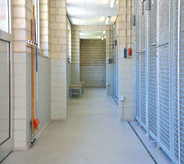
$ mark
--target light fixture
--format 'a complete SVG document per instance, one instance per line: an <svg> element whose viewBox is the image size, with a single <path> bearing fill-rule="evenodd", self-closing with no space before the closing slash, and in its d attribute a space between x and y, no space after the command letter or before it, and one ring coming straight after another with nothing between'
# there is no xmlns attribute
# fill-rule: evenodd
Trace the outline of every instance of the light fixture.
<svg viewBox="0 0 184 164"><path fill-rule="evenodd" d="M106 18L106 24L109 24L110 16Z"/></svg>
<svg viewBox="0 0 184 164"><path fill-rule="evenodd" d="M103 31L103 34L105 34L105 31Z"/></svg>
<svg viewBox="0 0 184 164"><path fill-rule="evenodd" d="M116 0L111 0L110 7L113 8L115 3L116 3Z"/></svg>
<svg viewBox="0 0 184 164"><path fill-rule="evenodd" d="M100 38L103 40L104 38L105 37Z"/></svg>
<svg viewBox="0 0 184 164"><path fill-rule="evenodd" d="M68 30L70 30L70 26L68 24Z"/></svg>

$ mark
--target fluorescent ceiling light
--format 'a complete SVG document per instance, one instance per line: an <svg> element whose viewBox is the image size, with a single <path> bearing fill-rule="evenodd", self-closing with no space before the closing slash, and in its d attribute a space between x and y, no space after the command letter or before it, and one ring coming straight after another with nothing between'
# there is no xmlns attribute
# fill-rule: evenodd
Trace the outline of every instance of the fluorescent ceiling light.
<svg viewBox="0 0 184 164"><path fill-rule="evenodd" d="M113 8L115 3L116 3L116 0L111 0L110 7Z"/></svg>
<svg viewBox="0 0 184 164"><path fill-rule="evenodd" d="M103 34L105 34L105 31L103 31Z"/></svg>
<svg viewBox="0 0 184 164"><path fill-rule="evenodd" d="M110 16L106 18L106 24L108 24L110 19Z"/></svg>
<svg viewBox="0 0 184 164"><path fill-rule="evenodd" d="M103 40L104 38L105 37L100 38Z"/></svg>

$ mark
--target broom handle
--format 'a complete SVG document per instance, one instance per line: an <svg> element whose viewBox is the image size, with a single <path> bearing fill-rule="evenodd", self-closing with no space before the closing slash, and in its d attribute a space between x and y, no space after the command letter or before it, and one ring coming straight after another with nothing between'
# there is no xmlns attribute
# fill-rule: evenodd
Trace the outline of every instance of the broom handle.
<svg viewBox="0 0 184 164"><path fill-rule="evenodd" d="M35 111L35 46L32 45L32 48L33 50L31 54L31 70L32 72L31 71L32 75L32 135L34 135L34 127ZM33 34L31 34L31 37L33 37L33 42L35 42L35 9L33 4L33 27L31 24L31 31L33 31Z"/></svg>

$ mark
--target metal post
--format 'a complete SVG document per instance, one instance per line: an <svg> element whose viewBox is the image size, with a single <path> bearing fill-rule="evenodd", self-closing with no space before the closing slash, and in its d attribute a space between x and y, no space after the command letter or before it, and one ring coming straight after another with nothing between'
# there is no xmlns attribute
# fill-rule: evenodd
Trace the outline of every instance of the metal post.
<svg viewBox="0 0 184 164"><path fill-rule="evenodd" d="M159 86L160 88L159 83L159 61L160 55L158 51L158 50L157 48L157 53L158 53L156 66L157 68L156 67L157 73L157 83L156 81L157 85L157 146L158 150L160 148L159 145L159 138L160 136L159 133L160 135L159 130L160 128L159 123L159 119L160 121L159 116ZM156 13L157 17L157 21L159 18L158 13L159 9L158 5L159 1L155 1L156 5L155 3L156 7L156 9L157 15ZM159 28L157 25L157 29L156 32L157 30L156 38L158 39L159 37L159 32L158 34ZM158 42L158 40L156 41Z"/></svg>
<svg viewBox="0 0 184 164"><path fill-rule="evenodd" d="M145 44L145 56L146 54L145 59L145 68L146 68L145 72L146 76L145 78L146 82L145 81L146 95L146 122L147 130L146 128L148 137L149 135L149 117L148 102L148 61L149 45L149 10L144 12L147 12L145 13L146 15L145 14L146 24L146 31L145 31L146 33L145 40L146 38L145 42L146 46Z"/></svg>
<svg viewBox="0 0 184 164"><path fill-rule="evenodd" d="M180 139L180 29L181 31L180 27L181 15L180 16L181 12L180 14L181 10L181 0L178 0L178 62L177 60L178 64L178 67L177 72L178 70L177 74L178 78L178 96L177 94L178 98L178 148L179 160L179 164L181 163L181 154Z"/></svg>
<svg viewBox="0 0 184 164"><path fill-rule="evenodd" d="M173 76L173 44L174 32L173 28L174 30L173 23L174 25L173 12L173 7L174 5L173 0L170 0L169 3L169 57L170 63L169 61L170 67L169 79L170 83L169 86L170 86L169 88L170 92L169 99L170 103L169 106L170 114L169 119L170 117L170 146L171 158L174 162L174 119L173 115L174 117L173 106L174 108L173 101L173 85L174 87L173 81L174 83Z"/></svg>

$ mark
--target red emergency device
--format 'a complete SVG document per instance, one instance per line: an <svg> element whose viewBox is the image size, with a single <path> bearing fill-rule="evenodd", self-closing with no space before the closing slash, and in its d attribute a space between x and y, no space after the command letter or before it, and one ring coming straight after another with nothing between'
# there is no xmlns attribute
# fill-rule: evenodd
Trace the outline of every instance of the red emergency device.
<svg viewBox="0 0 184 164"><path fill-rule="evenodd" d="M129 57L130 56L132 55L132 51L130 47L128 50Z"/></svg>
<svg viewBox="0 0 184 164"><path fill-rule="evenodd" d="M113 61L113 59L111 59L111 64Z"/></svg>

